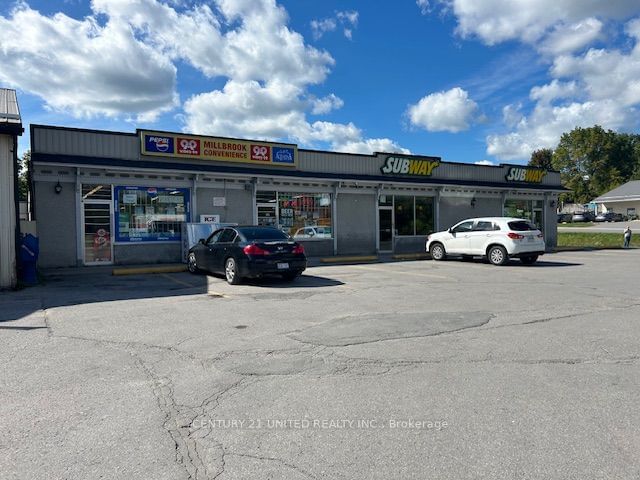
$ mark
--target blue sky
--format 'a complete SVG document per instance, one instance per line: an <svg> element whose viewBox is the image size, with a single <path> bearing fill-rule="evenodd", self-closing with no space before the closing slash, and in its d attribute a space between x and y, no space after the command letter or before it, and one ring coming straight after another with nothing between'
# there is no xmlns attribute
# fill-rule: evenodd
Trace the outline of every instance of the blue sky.
<svg viewBox="0 0 640 480"><path fill-rule="evenodd" d="M561 134L577 126L599 125L619 131L637 131L640 87L640 3L636 0L411 0L391 2L352 1L270 0L59 0L1 1L0 13L0 86L18 89L23 122L124 131L146 128L210 135L289 141L305 148L355 152L394 151L439 156L448 161L525 163L534 149L555 146ZM28 148L28 135L22 138L21 151Z"/></svg>

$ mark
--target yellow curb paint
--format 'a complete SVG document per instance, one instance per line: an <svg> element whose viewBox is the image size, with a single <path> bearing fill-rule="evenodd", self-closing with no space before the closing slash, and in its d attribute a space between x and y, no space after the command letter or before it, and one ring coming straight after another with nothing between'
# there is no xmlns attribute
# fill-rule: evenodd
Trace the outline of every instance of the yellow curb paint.
<svg viewBox="0 0 640 480"><path fill-rule="evenodd" d="M427 259L431 257L425 253L420 253L416 254L401 254L393 255L392 259L398 259L402 260L404 259L408 260L417 259Z"/></svg>
<svg viewBox="0 0 640 480"><path fill-rule="evenodd" d="M321 258L320 261L322 263L334 263L346 262L369 261L374 261L378 260L378 256L352 256L350 257L333 257Z"/></svg>

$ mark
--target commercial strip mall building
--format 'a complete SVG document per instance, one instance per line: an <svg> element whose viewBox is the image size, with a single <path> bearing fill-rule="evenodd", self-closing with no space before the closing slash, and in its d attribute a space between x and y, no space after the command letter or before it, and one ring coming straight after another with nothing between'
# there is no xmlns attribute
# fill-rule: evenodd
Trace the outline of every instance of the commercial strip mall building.
<svg viewBox="0 0 640 480"><path fill-rule="evenodd" d="M31 139L34 212L40 244L40 266L53 267L84 265L177 262L181 259L181 223L205 221L278 226L303 243L309 256L321 256L424 252L426 234L447 228L462 219L481 216L526 216L541 227L548 247L556 246L557 228L556 206L558 194L564 191L558 173L512 165L490 166L445 162L433 157L380 153L365 155L298 149L297 145L139 130L135 133L126 133L31 125Z"/></svg>

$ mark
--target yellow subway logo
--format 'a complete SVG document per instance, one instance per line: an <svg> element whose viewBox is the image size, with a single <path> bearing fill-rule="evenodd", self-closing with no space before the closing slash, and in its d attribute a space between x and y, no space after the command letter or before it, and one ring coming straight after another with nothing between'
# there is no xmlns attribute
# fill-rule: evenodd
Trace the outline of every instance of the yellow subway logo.
<svg viewBox="0 0 640 480"><path fill-rule="evenodd" d="M537 183L541 183L547 171L536 169L532 169L517 167L510 167L505 177L506 181L515 182Z"/></svg>
<svg viewBox="0 0 640 480"><path fill-rule="evenodd" d="M431 160L411 159L400 157L388 157L381 168L381 173L386 174L417 175L420 176L431 176L434 169L439 166L440 162L439 160Z"/></svg>

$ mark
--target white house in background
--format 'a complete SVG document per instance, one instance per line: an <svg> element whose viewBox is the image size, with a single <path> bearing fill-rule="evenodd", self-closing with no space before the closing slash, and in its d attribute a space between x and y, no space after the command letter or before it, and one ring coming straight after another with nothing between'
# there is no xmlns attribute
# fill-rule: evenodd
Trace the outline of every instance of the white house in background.
<svg viewBox="0 0 640 480"><path fill-rule="evenodd" d="M0 288L10 288L16 286L16 242L18 235L17 225L18 211L16 189L17 147L17 137L23 134L23 129L15 90L4 89L0 88Z"/></svg>
<svg viewBox="0 0 640 480"><path fill-rule="evenodd" d="M634 180L626 183L592 200L597 206L598 211L619 213L632 217L640 215L640 180Z"/></svg>

